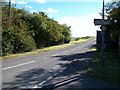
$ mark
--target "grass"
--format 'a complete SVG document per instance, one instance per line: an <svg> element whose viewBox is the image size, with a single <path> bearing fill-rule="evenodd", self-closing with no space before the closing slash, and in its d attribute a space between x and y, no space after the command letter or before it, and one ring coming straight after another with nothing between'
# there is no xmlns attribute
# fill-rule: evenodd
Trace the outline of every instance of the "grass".
<svg viewBox="0 0 120 90"><path fill-rule="evenodd" d="M114 52L111 52L105 53L106 56L104 60L104 66L101 66L100 62L99 57L100 56L98 52L97 51L95 57L91 61L87 68L88 72L87 70L87 75L88 75L97 79L99 79L110 82L116 84L120 85L120 60L118 60L118 54Z"/></svg>
<svg viewBox="0 0 120 90"><path fill-rule="evenodd" d="M55 46L46 47L46 48L39 49L29 52L16 54L11 54L6 56L0 57L1 60L4 60L16 57L29 55L34 54L36 54L49 51L54 50L60 49L74 45L79 43L84 42L92 38L88 38L86 39L80 39L77 41L72 40L70 43L66 44L59 45Z"/></svg>

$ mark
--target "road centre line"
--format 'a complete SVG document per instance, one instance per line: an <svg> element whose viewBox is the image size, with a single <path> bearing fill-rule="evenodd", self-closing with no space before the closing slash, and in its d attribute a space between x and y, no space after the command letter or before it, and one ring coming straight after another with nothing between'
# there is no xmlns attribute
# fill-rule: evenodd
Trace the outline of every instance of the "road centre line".
<svg viewBox="0 0 120 90"><path fill-rule="evenodd" d="M66 51L62 53L67 53L69 51Z"/></svg>
<svg viewBox="0 0 120 90"><path fill-rule="evenodd" d="M47 59L47 57L44 57L44 59Z"/></svg>
<svg viewBox="0 0 120 90"><path fill-rule="evenodd" d="M72 50L72 51L76 49L74 48L70 50Z"/></svg>
<svg viewBox="0 0 120 90"><path fill-rule="evenodd" d="M58 55L59 54L55 54L51 56L53 56L53 57Z"/></svg>
<svg viewBox="0 0 120 90"><path fill-rule="evenodd" d="M37 62L35 61L31 61L29 62L28 62L20 64L17 65L4 68L2 69L5 70L17 67L21 66L32 63Z"/></svg>

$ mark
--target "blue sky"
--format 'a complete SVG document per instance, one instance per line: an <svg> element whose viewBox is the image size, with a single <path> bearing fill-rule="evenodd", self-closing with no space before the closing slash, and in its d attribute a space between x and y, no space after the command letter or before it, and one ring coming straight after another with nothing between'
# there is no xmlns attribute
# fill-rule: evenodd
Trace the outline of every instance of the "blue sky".
<svg viewBox="0 0 120 90"><path fill-rule="evenodd" d="M46 13L50 18L52 18L57 21L61 24L67 23L66 24L72 27L71 29L72 33L72 36L75 37L89 36L90 35L95 36L96 34L96 27L93 22L94 18L101 18L101 15L100 17L99 12L101 12L102 8L102 3L101 1L103 0L86 0L86 3L85 0L46 0L48 1L44 0L10 0L13 2L11 3L16 3L18 9L19 8L23 8L28 11L32 13L33 12L37 12L41 11Z"/></svg>
<svg viewBox="0 0 120 90"><path fill-rule="evenodd" d="M54 12L50 11L52 12L45 12L49 15L53 17L52 18L56 19L66 16L70 16L75 17L84 16L95 12L98 13L99 13L101 8L102 4L101 2L49 2L43 3L33 2L29 2L26 4L17 4L18 9L19 8L23 8L26 9L26 10L31 12L33 11L37 12L40 11L44 11L49 9L56 10L56 12L52 11ZM29 7L26 7L27 6Z"/></svg>

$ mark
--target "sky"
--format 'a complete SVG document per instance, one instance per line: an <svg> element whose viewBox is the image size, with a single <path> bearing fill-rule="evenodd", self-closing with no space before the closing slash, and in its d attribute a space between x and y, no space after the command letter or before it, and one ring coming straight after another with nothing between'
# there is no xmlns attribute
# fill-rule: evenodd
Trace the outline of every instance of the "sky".
<svg viewBox="0 0 120 90"><path fill-rule="evenodd" d="M99 14L102 10L102 0L11 0L12 3L15 3L17 8L23 8L31 13L35 12L39 12L40 11L45 12L48 16L56 21L58 21L59 24L68 24L66 25L71 26L72 37L77 37L92 36L96 36L96 30L100 29L97 27L99 26L95 26L93 22L95 18L101 19L102 18ZM104 3L106 3L112 0L105 0L106 2Z"/></svg>

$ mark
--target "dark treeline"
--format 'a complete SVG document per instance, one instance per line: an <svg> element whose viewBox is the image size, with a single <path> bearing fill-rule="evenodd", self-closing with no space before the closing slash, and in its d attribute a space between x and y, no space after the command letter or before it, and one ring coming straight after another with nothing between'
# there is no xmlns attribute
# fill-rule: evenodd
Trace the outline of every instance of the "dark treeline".
<svg viewBox="0 0 120 90"><path fill-rule="evenodd" d="M10 14L9 11L8 4L3 3L2 6L2 54L3 56L6 55L14 53L19 53L28 52L33 50L51 46L56 45L67 43L69 43L71 39L71 34L70 27L65 24L63 25L58 24L56 21L48 17L44 12L34 13L33 14L28 12L23 9L19 9L14 6L16 5L11 5Z"/></svg>
<svg viewBox="0 0 120 90"><path fill-rule="evenodd" d="M110 49L117 51L119 50L119 44L120 30L120 1L119 0L115 2L108 2L106 5L106 11L108 15L107 17L111 20L111 24L107 26L107 28L106 32L107 36L110 36L105 38L109 38L105 40L109 40L110 44L110 46L109 44Z"/></svg>

